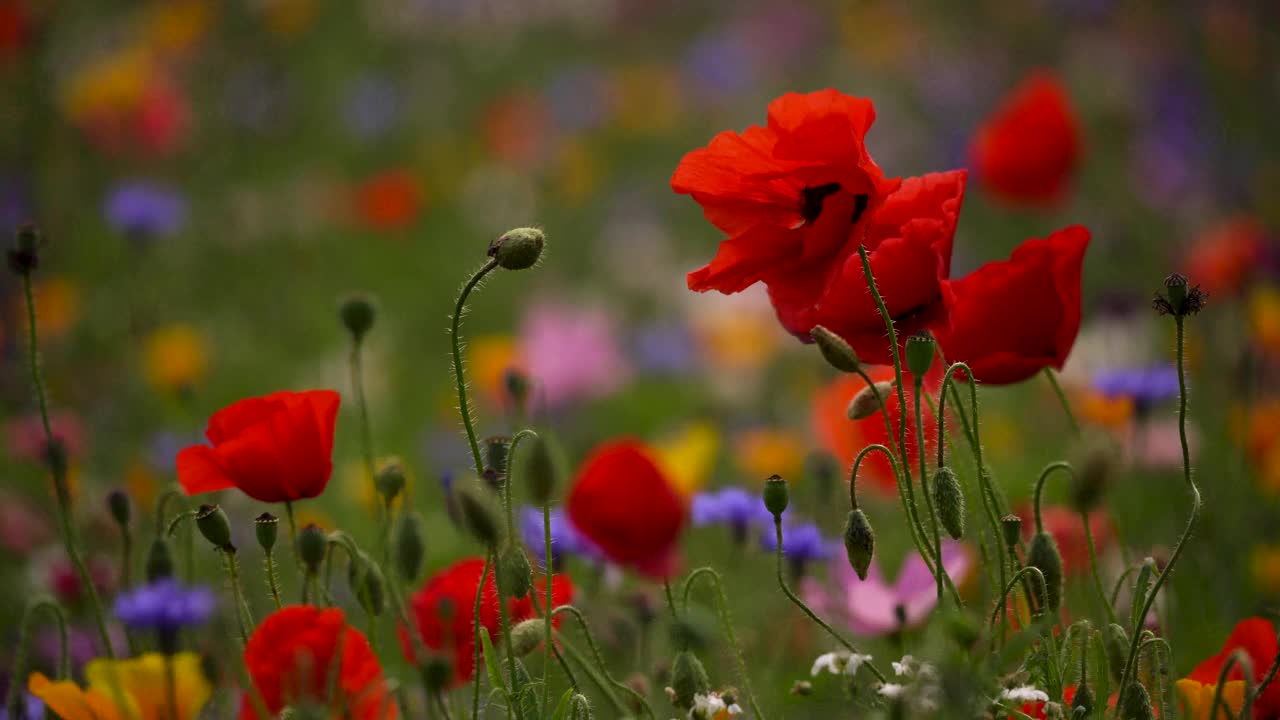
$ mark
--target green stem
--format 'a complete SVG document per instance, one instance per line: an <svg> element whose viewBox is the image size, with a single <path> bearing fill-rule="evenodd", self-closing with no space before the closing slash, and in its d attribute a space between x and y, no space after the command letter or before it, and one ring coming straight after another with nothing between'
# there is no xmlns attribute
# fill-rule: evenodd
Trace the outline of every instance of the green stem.
<svg viewBox="0 0 1280 720"><path fill-rule="evenodd" d="M1280 654L1278 654L1271 664L1269 669L1252 692L1248 694L1243 708L1240 717L1246 719L1252 717L1250 710L1257 698L1261 696L1274 679L1280 667Z"/></svg>
<svg viewBox="0 0 1280 720"><path fill-rule="evenodd" d="M512 493L514 463L516 451L523 439L530 438L537 438L537 433L531 429L525 428L516 433L511 442L507 455L507 467L506 478L503 484L503 499L505 515L507 538L518 538L515 527Z"/></svg>
<svg viewBox="0 0 1280 720"><path fill-rule="evenodd" d="M254 625L251 613L244 598L239 577L238 563L233 551L222 550L224 560L236 607L236 614L242 643L247 643L249 633L248 628Z"/></svg>
<svg viewBox="0 0 1280 720"><path fill-rule="evenodd" d="M504 651L506 656L513 702L512 707L518 720L523 717L521 705L517 700L520 689L520 679L517 673L514 653L512 644L510 620L504 594L503 581L502 561L501 554L495 550L490 550L490 555L493 560L493 567L498 598L500 626Z"/></svg>
<svg viewBox="0 0 1280 720"><path fill-rule="evenodd" d="M861 654L856 647L816 614L810 607L790 589L785 580L783 572L783 536L781 515L774 515L774 521L776 540L776 579L784 594L814 622L844 647L854 654ZM870 662L866 665L880 682L885 682L886 676Z"/></svg>
<svg viewBox="0 0 1280 720"><path fill-rule="evenodd" d="M560 644L569 657L580 666L600 689L620 717L625 717L630 714L626 706L614 691L616 686L621 685L614 680L604 670L604 677L581 652L560 634ZM649 717L655 717L650 710ZM647 701L644 702L647 708Z"/></svg>
<svg viewBox="0 0 1280 720"><path fill-rule="evenodd" d="M164 677L166 704L169 720L179 720L177 694L177 685L175 675L174 661L172 653L165 653L163 661L164 663Z"/></svg>
<svg viewBox="0 0 1280 720"><path fill-rule="evenodd" d="M1245 692L1245 698L1250 697L1252 688L1248 687L1252 680L1253 674L1249 657L1241 650L1237 650L1229 655L1220 670L1212 701L1209 709L1208 718L1213 719L1218 718L1218 707L1222 705L1225 717L1231 717L1232 713L1223 700L1222 695L1230 672L1237 665L1246 665L1242 669L1242 676L1246 685ZM1241 714L1240 718L1252 717Z"/></svg>
<svg viewBox="0 0 1280 720"><path fill-rule="evenodd" d="M543 504L542 512L544 540L545 603L543 608L544 624L544 658L542 707L544 712L549 702L549 692L550 660L553 649L551 613L553 601L553 567L552 544L550 510L550 500Z"/></svg>
<svg viewBox="0 0 1280 720"><path fill-rule="evenodd" d="M674 600L669 578L664 577L663 581L665 597L670 614L671 613L672 619L675 623L679 621L679 615Z"/></svg>
<svg viewBox="0 0 1280 720"><path fill-rule="evenodd" d="M1088 512L1083 510L1080 514L1084 530L1095 589L1110 621L1118 624L1118 617L1114 608L1108 600L1100 575L1096 549Z"/></svg>
<svg viewBox="0 0 1280 720"><path fill-rule="evenodd" d="M1004 612L1006 605L1007 597L1024 578L1029 575L1038 576L1039 583L1029 583L1039 592L1042 609L1048 607L1043 575L1039 569L1033 566L1027 566L1018 570L1004 587L990 620L992 627L996 621ZM994 645L994 636L991 641ZM1024 593L1026 585L1024 582Z"/></svg>
<svg viewBox="0 0 1280 720"><path fill-rule="evenodd" d="M650 718L656 717L646 698L631 687L613 678L585 619L580 610L572 605L563 605L553 609L552 617L564 613L568 613L576 619L586 639L596 664L605 678L612 686L625 692L634 698ZM615 705L625 714L625 708L614 698ZM565 647L572 652L574 647L566 643ZM611 695L606 689L606 694Z"/></svg>
<svg viewBox="0 0 1280 720"><path fill-rule="evenodd" d="M457 299L454 312L451 319L450 336L450 343L453 365L453 371L460 413L473 458L477 477L483 474L483 465L471 410L468 398L461 351L460 325L467 298L488 273L498 267L496 259L492 259L474 273L463 287Z"/></svg>
<svg viewBox="0 0 1280 720"><path fill-rule="evenodd" d="M702 567L693 571L685 582L683 593L683 605L687 608L691 589L696 579L704 575L710 577L716 592L718 614L722 628L737 663L739 678L752 711L752 717L758 720L764 720L764 714L758 704L751 686L745 659L733 628L729 607L723 588L723 580L718 572L712 567Z"/></svg>
<svg viewBox="0 0 1280 720"><path fill-rule="evenodd" d="M115 654L107 628L106 617L93 579L77 547L75 532L71 516L71 497L66 476L66 457L50 462L57 507L58 523L65 550L87 595L104 652L108 659L115 659ZM24 272L22 277L28 324L29 365L48 451L52 457L58 442L53 433L49 414L46 388L40 364L36 306L30 272Z"/></svg>
<svg viewBox="0 0 1280 720"><path fill-rule="evenodd" d="M68 649L68 634L66 618L62 608L53 599L46 597L39 597L28 603L21 622L11 670L8 692L4 705L10 718L26 717L20 711L23 694L22 690L26 685L25 679L29 639L36 614L44 609L53 617L59 633L59 656L57 680L66 680L71 678L71 659Z"/></svg>
<svg viewBox="0 0 1280 720"><path fill-rule="evenodd" d="M1061 470L1067 474L1070 479L1075 477L1074 470L1068 461L1056 461L1047 465L1042 471L1035 486L1033 510L1036 534L1043 532L1042 516L1041 512L1043 488L1049 476L1055 471Z"/></svg>
<svg viewBox="0 0 1280 720"><path fill-rule="evenodd" d="M1065 415L1068 420L1073 432L1077 437L1081 437L1081 428L1070 406L1069 401L1058 380L1055 372L1049 367L1045 367L1043 373L1054 391Z"/></svg>
<svg viewBox="0 0 1280 720"><path fill-rule="evenodd" d="M286 501L285 504L286 513L289 529L290 544L297 567L300 573L306 575L306 570L301 558L300 552L298 546L298 530L292 501Z"/></svg>
<svg viewBox="0 0 1280 720"><path fill-rule="evenodd" d="M277 572L272 551L267 551L265 555L265 568L270 592L277 610L282 607L282 600L278 585Z"/></svg>
<svg viewBox="0 0 1280 720"><path fill-rule="evenodd" d="M936 561L935 579L938 603L942 605L944 577L948 575L943 563L940 527L929 486L922 414L921 397L924 393L922 379L916 376L914 384L914 407L921 485L933 533L933 539ZM941 448L942 442L940 435L938 444Z"/></svg>
<svg viewBox="0 0 1280 720"><path fill-rule="evenodd" d="M479 718L481 655L482 640L480 635L481 629L480 616L484 588L491 569L493 553L489 551L486 555L481 577L477 586L474 603L473 616L473 694L472 718Z"/></svg>

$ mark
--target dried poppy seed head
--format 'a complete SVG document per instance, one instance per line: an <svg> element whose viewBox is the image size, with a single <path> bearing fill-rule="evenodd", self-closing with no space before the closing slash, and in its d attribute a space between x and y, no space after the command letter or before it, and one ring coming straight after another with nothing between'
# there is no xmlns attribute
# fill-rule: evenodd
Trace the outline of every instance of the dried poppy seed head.
<svg viewBox="0 0 1280 720"><path fill-rule="evenodd" d="M545 243L545 235L541 229L529 227L511 229L492 242L488 250L488 256L495 259L500 267L510 270L520 270L529 268L536 264L540 257Z"/></svg>
<svg viewBox="0 0 1280 720"><path fill-rule="evenodd" d="M359 343L375 323L377 311L376 303L372 296L362 293L357 293L350 295L343 299L339 307L339 318L344 326L351 334L354 340Z"/></svg>
<svg viewBox="0 0 1280 720"><path fill-rule="evenodd" d="M936 353L936 341L929 331L922 330L906 339L905 358L908 370L914 376L917 383L921 382L931 367Z"/></svg>
<svg viewBox="0 0 1280 720"><path fill-rule="evenodd" d="M763 494L764 503L769 512L778 519L786 509L789 502L789 493L787 483L781 476L775 474L766 479Z"/></svg>
<svg viewBox="0 0 1280 720"><path fill-rule="evenodd" d="M229 552L234 552L235 548L231 543L231 533L228 515L217 505L206 505L200 506L195 517L197 526L201 534L218 549Z"/></svg>
<svg viewBox="0 0 1280 720"><path fill-rule="evenodd" d="M278 534L278 517L268 512L264 512L255 518L255 532L260 546L268 555L272 550L276 542Z"/></svg>
<svg viewBox="0 0 1280 720"><path fill-rule="evenodd" d="M42 237L37 227L31 223L18 228L15 238L15 246L7 252L9 266L14 273L21 276L28 275L39 266L38 248L42 243Z"/></svg>
<svg viewBox="0 0 1280 720"><path fill-rule="evenodd" d="M1173 273L1166 278L1164 283L1165 289L1164 295L1157 293L1153 299L1153 307L1160 315L1172 315L1176 317L1184 317L1196 314L1201 311L1206 303L1208 294L1200 289L1199 285L1192 286L1184 275L1177 273Z"/></svg>
<svg viewBox="0 0 1280 720"><path fill-rule="evenodd" d="M398 457L391 457L384 460L377 470L374 480L376 488L389 505L403 490L407 483L404 465Z"/></svg>
<svg viewBox="0 0 1280 720"><path fill-rule="evenodd" d="M118 488L111 491L107 497L107 503L109 511L116 524L122 528L127 528L131 520L131 502L129 496L126 491Z"/></svg>

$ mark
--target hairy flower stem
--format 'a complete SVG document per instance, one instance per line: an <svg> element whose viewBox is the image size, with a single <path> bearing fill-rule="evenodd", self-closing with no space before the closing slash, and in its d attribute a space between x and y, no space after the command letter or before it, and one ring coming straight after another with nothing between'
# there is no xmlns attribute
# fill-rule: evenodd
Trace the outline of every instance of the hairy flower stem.
<svg viewBox="0 0 1280 720"><path fill-rule="evenodd" d="M541 706L545 712L549 700L549 680L551 661L551 656L553 649L552 633L553 577L553 565L550 504L549 500L543 504L542 510L544 549L545 601L543 608L544 628L544 662L542 702ZM572 675L568 673L573 685Z"/></svg>
<svg viewBox="0 0 1280 720"><path fill-rule="evenodd" d="M501 552L490 550L499 602L499 616L502 640L507 661L512 699L512 707L517 720L523 718L522 704L517 700L520 689L520 680L516 670L516 661L511 638L511 625L507 605L505 600Z"/></svg>
<svg viewBox="0 0 1280 720"><path fill-rule="evenodd" d="M851 653L860 654L859 650L849 641L823 620L800 598L796 595L786 583L783 572L784 559L783 546L783 535L781 515L774 515L774 521L776 540L776 579L784 594L808 616L814 623L818 625ZM880 682L884 682L886 678L883 673L870 662L866 665Z"/></svg>
<svg viewBox="0 0 1280 720"><path fill-rule="evenodd" d="M483 473L483 466L476 432L467 393L467 388L462 359L462 343L460 335L460 324L466 309L466 301L471 292L475 289L487 274L498 267L497 259L491 259L471 276L459 294L451 320L450 339L454 378L457 392L459 410L472 455L477 477Z"/></svg>
<svg viewBox="0 0 1280 720"><path fill-rule="evenodd" d="M1111 623L1118 623L1118 617L1113 606L1109 601L1101 579L1095 543L1092 531L1088 512L1082 511L1080 514L1087 545L1091 570L1095 588L1100 600Z"/></svg>
<svg viewBox="0 0 1280 720"><path fill-rule="evenodd" d="M372 431L363 379L363 340L353 336L349 359L351 382L359 414L362 457L368 482L373 485L375 497L381 497L375 482L376 475L375 454ZM393 518L393 507L389 500L382 505L381 517L382 529L379 539L382 561L386 565L389 561L391 531Z"/></svg>
<svg viewBox="0 0 1280 720"><path fill-rule="evenodd" d="M71 514L71 495L66 476L66 457L54 458L54 453L63 454L52 431L49 413L46 387L40 365L36 306L30 272L23 272L22 278L28 325L28 360L51 466L51 474L57 506L58 523L65 550L77 574L88 599L104 654L110 659L114 659L115 655L106 624L105 614L94 581L77 547L77 540Z"/></svg>
<svg viewBox="0 0 1280 720"><path fill-rule="evenodd" d="M601 686L621 713L628 714L625 709L611 691L609 686L624 691L636 700L650 718L657 718L646 698L629 685L618 681L612 677L602 654L585 618L577 607L572 605L563 605L553 609L552 617L565 613L572 615L579 624L593 656L596 664L607 682ZM562 638L562 642L571 655L578 654L571 644L564 643ZM590 665L582 661L579 654L579 662L591 672Z"/></svg>
<svg viewBox="0 0 1280 720"><path fill-rule="evenodd" d="M1187 403L1187 392L1185 376L1185 345L1184 316L1175 315L1177 368L1180 393L1179 400L1179 433L1183 460L1184 480L1191 494L1192 502L1190 514L1184 530L1173 549L1163 571L1158 574L1144 601L1138 619L1146 618L1159 591L1172 571L1197 523L1202 505L1201 493L1192 477L1189 446L1186 431ZM1127 662L1118 687L1119 696L1122 700L1129 684L1133 679L1138 657L1138 651L1141 634L1135 631L1132 638Z"/></svg>
<svg viewBox="0 0 1280 720"><path fill-rule="evenodd" d="M922 378L916 377L914 384L914 407L921 485L933 533L933 544L936 560L935 576L939 606L943 598L944 577L949 578L943 563L940 526L932 498L928 481L927 456L925 449L921 403L921 397L924 393ZM941 445L941 436L938 441Z"/></svg>
<svg viewBox="0 0 1280 720"><path fill-rule="evenodd" d="M272 551L267 551L265 555L265 573L267 577L269 589L274 603L277 610L282 607L282 601L278 583L277 571Z"/></svg>
<svg viewBox="0 0 1280 720"><path fill-rule="evenodd" d="M737 663L739 678L752 711L752 717L758 720L764 720L764 714L759 706L752 690L745 659L733 628L727 600L723 588L723 579L715 569L709 566L695 569L685 581L683 593L683 606L687 608L691 589L698 578L705 575L710 578L716 591L717 609L722 628Z"/></svg>
<svg viewBox="0 0 1280 720"><path fill-rule="evenodd" d="M1071 408L1069 401L1058 380L1056 374L1051 368L1045 366L1043 373L1054 391L1060 405L1070 425L1075 436L1080 437L1082 433L1081 428Z"/></svg>
<svg viewBox="0 0 1280 720"><path fill-rule="evenodd" d="M29 641L36 614L42 610L47 611L52 616L59 634L59 659L56 680L66 680L71 678L71 659L68 649L68 632L66 618L62 607L49 597L39 597L28 603L23 615L15 648L13 663L10 669L10 680L4 707L9 718L23 718L27 716L19 705L23 703L24 694L21 689L26 686L25 679Z"/></svg>
<svg viewBox="0 0 1280 720"><path fill-rule="evenodd" d="M239 576L238 563L234 551L222 550L226 570L236 606L236 615L242 642L247 643L250 628L254 626L254 621L243 594Z"/></svg>
<svg viewBox="0 0 1280 720"><path fill-rule="evenodd" d="M473 612L473 693L472 718L479 718L481 658L481 649L482 645L480 615L484 588L491 569L493 553L489 551L485 557L485 561L476 591Z"/></svg>
<svg viewBox="0 0 1280 720"><path fill-rule="evenodd" d="M306 575L306 570L303 563L298 546L298 530L292 501L285 501L286 514L289 528L290 545L299 573Z"/></svg>
<svg viewBox="0 0 1280 720"><path fill-rule="evenodd" d="M1048 607L1046 588L1043 574L1037 567L1027 566L1018 570L1003 588L1001 595L993 611L991 618L991 625L994 626L996 619L1005 612L1007 598L1020 583L1028 595L1028 603L1032 600L1027 589L1029 585L1034 587L1038 592L1042 609ZM1038 578L1038 583L1029 583L1025 582L1026 577L1033 575ZM993 652L995 640L994 635L992 638Z"/></svg>

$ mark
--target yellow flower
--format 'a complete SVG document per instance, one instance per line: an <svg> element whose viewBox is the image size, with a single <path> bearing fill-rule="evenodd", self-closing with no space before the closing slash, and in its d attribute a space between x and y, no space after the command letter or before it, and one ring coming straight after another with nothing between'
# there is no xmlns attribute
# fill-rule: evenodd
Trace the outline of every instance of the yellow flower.
<svg viewBox="0 0 1280 720"><path fill-rule="evenodd" d="M1264 545L1259 545L1252 550L1249 561L1250 573L1254 586L1262 593L1270 597L1280 596L1280 547Z"/></svg>
<svg viewBox="0 0 1280 720"><path fill-rule="evenodd" d="M503 335L480 336L470 342L467 348L468 377L471 381L489 401L496 403L502 398L504 373L509 369L519 364L515 342L511 337Z"/></svg>
<svg viewBox="0 0 1280 720"><path fill-rule="evenodd" d="M720 438L715 426L707 422L696 422L690 424L680 432L654 445L658 461L664 473L675 486L676 490L687 497L705 485L708 476L714 465Z"/></svg>
<svg viewBox="0 0 1280 720"><path fill-rule="evenodd" d="M209 5L205 0L171 0L151 6L145 18L144 27L146 36L151 43L164 50L178 52L188 49L192 46L206 33L211 21L211 13Z"/></svg>
<svg viewBox="0 0 1280 720"><path fill-rule="evenodd" d="M1125 426L1133 416L1134 408L1131 399L1126 397L1108 398L1100 393L1088 392L1081 397L1076 406L1083 420L1110 428L1117 428Z"/></svg>
<svg viewBox="0 0 1280 720"><path fill-rule="evenodd" d="M1186 717L1190 720L1210 720L1210 712L1217 686L1213 684L1202 684L1193 680L1184 678L1177 681L1176 686L1179 694L1185 704L1187 711ZM1240 713L1244 700L1244 684L1242 680L1229 681L1223 686L1221 704L1227 706L1228 710L1224 710L1220 707L1214 719L1230 720Z"/></svg>
<svg viewBox="0 0 1280 720"><path fill-rule="evenodd" d="M208 365L205 337L191 326L178 324L161 328L151 333L145 341L145 373L149 382L158 389L171 391L189 387L203 379Z"/></svg>
<svg viewBox="0 0 1280 720"><path fill-rule="evenodd" d="M51 681L41 673L33 673L28 680L28 689L64 720L168 720L173 716L170 711L165 656L158 653L147 653L136 658L121 660L96 659L84 668L89 687L83 689L70 681ZM173 699L178 720L194 720L209 698L213 688L202 672L199 655L187 652L174 655L170 661L173 665Z"/></svg>
<svg viewBox="0 0 1280 720"><path fill-rule="evenodd" d="M64 103L71 117L82 120L98 114L124 112L137 106L154 72L154 62L150 53L140 48L133 48L118 51L86 66L71 79L64 93Z"/></svg>
<svg viewBox="0 0 1280 720"><path fill-rule="evenodd" d="M1280 288L1269 286L1254 288L1249 301L1249 316L1252 333L1257 343L1269 352L1280 353Z"/></svg>
<svg viewBox="0 0 1280 720"><path fill-rule="evenodd" d="M735 458L742 471L754 479L762 479L774 474L793 479L801 476L806 443L800 435L790 431L764 428L743 431L737 438L735 445Z"/></svg>

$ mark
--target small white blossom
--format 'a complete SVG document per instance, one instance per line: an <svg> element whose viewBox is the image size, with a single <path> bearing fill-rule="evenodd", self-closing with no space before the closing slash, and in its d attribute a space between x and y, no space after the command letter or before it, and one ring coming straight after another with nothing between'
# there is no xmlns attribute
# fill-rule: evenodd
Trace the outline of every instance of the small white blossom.
<svg viewBox="0 0 1280 720"><path fill-rule="evenodd" d="M839 654L835 652L829 652L821 655L816 658L812 666L811 672L811 676L818 676L824 669L832 674L841 674L843 671L843 662Z"/></svg>
<svg viewBox="0 0 1280 720"><path fill-rule="evenodd" d="M737 704L727 704L719 693L713 692L706 694L697 694L694 698L694 704L687 717L691 720L712 720L724 714L729 716L740 715L743 709Z"/></svg>
<svg viewBox="0 0 1280 720"><path fill-rule="evenodd" d="M900 661L891 663L896 676L907 676L912 673L916 662L915 658L911 655L904 655Z"/></svg>
<svg viewBox="0 0 1280 720"><path fill-rule="evenodd" d="M857 670L863 665L870 662L873 658L867 654L863 654L853 653L848 657L845 668L845 674L852 676L856 674Z"/></svg>
<svg viewBox="0 0 1280 720"><path fill-rule="evenodd" d="M892 699L901 697L905 690L905 686L897 683L882 683L878 688L878 692L881 696Z"/></svg>
<svg viewBox="0 0 1280 720"><path fill-rule="evenodd" d="M1003 690L1001 694L1001 699L1016 702L1028 703L1033 702L1049 702L1049 697L1047 693L1032 686L1022 686Z"/></svg>

